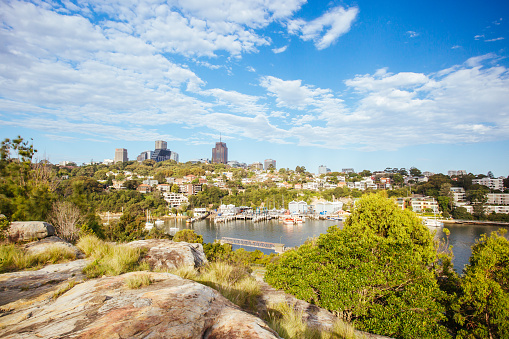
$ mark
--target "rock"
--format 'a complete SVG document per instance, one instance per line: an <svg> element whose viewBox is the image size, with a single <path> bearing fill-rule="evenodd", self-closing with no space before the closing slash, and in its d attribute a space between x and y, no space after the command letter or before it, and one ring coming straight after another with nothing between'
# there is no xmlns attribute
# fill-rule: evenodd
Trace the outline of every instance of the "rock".
<svg viewBox="0 0 509 339"><path fill-rule="evenodd" d="M128 289L123 281L141 272L133 272L118 276L91 280L77 285L54 300L35 303L24 308L13 311L5 311L0 320L0 337L7 338L162 338L279 338L261 319L242 311L213 289L195 282L167 273L144 272L140 274L149 274L153 281L151 285L138 289ZM4 309L8 309L10 305L5 305Z"/></svg>
<svg viewBox="0 0 509 339"><path fill-rule="evenodd" d="M16 305L18 304L30 303L30 300L57 290L60 284L69 280L82 281L85 277L82 272L88 261L86 260L75 260L67 263L48 265L41 269L34 271L24 271L0 274L0 306L4 307L4 305L15 302ZM6 309L14 307L15 305L12 305ZM0 324L2 323L1 317Z"/></svg>
<svg viewBox="0 0 509 339"><path fill-rule="evenodd" d="M28 243L24 247L29 253L33 254L37 254L42 252L53 246L59 247L65 250L69 250L73 252L76 258L80 258L84 256L84 255L77 247L66 241L56 236L51 236L35 242Z"/></svg>
<svg viewBox="0 0 509 339"><path fill-rule="evenodd" d="M50 224L46 222L40 221L17 221L11 223L8 234L9 238L18 241L29 241L33 240L46 238L46 237L55 235L55 231L54 227Z"/></svg>
<svg viewBox="0 0 509 339"><path fill-rule="evenodd" d="M175 242L165 239L149 239L145 240L139 240L128 243L125 245L137 248L143 248L148 250L143 259L149 264L152 269L175 269L184 266L199 267L208 263L208 262L204 253L202 244L181 242Z"/></svg>

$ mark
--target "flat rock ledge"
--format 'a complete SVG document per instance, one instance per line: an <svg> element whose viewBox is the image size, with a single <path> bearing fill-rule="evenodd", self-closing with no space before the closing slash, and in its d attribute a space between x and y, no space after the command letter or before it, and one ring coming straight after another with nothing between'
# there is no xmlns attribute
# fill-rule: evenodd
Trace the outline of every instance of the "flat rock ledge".
<svg viewBox="0 0 509 339"><path fill-rule="evenodd" d="M208 263L207 259L204 253L202 244L182 242L175 242L165 239L148 239L146 240L137 240L126 244L126 246L137 248L143 248L148 251L143 258L150 266L152 269L159 270L169 270L176 269L183 266L189 266L197 268Z"/></svg>
<svg viewBox="0 0 509 339"><path fill-rule="evenodd" d="M99 278L78 284L55 300L39 301L10 312L6 304L0 316L0 337L5 338L173 338L280 338L262 320L241 310L213 289L195 282L167 273L144 272L140 274L149 274L153 281L151 285L137 289L126 288L125 280L141 272L131 272L120 276Z"/></svg>

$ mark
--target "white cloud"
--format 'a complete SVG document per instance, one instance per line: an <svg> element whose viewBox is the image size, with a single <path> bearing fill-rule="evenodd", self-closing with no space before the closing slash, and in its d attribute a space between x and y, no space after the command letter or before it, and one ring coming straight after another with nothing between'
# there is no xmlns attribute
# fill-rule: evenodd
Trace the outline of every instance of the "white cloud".
<svg viewBox="0 0 509 339"><path fill-rule="evenodd" d="M326 48L336 42L338 38L349 31L353 22L356 18L359 12L359 8L355 7L346 9L340 6L331 9L320 17L309 22L305 22L303 19L290 20L287 25L288 30L290 34L300 34L300 38L305 41L313 40L317 49L321 50Z"/></svg>
<svg viewBox="0 0 509 339"><path fill-rule="evenodd" d="M483 35L475 35L474 38L476 40L481 40L479 39L486 37Z"/></svg>
<svg viewBox="0 0 509 339"><path fill-rule="evenodd" d="M414 31L407 31L407 33L410 38L414 38L420 35L420 34Z"/></svg>
<svg viewBox="0 0 509 339"><path fill-rule="evenodd" d="M286 51L288 47L288 45L284 46L283 46L279 48L275 48L271 50L276 54L278 54Z"/></svg>
<svg viewBox="0 0 509 339"><path fill-rule="evenodd" d="M263 114L265 110L264 106L257 103L260 98L253 96L240 93L236 91L226 91L221 89L217 89L204 90L199 93L206 96L212 96L217 99L216 104L222 106L226 106L230 108L233 112L239 112L251 115Z"/></svg>
<svg viewBox="0 0 509 339"><path fill-rule="evenodd" d="M500 37L496 38L484 40L486 42L491 42L503 40L506 38L503 37Z"/></svg>

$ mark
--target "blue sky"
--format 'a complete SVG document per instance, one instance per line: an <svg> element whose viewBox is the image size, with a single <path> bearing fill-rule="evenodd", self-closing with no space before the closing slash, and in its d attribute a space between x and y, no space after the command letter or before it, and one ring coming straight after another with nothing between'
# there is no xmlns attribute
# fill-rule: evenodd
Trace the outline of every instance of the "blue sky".
<svg viewBox="0 0 509 339"><path fill-rule="evenodd" d="M229 149L229 159L249 163L275 158L278 168L303 165L313 173L322 164L334 170L345 168L380 170L390 167L411 167L445 173L450 169L463 169L475 173L487 173L490 169L497 176L509 176L509 3L505 1L430 1L423 2L391 1L214 0L16 1L0 2L0 135L2 139L18 135L33 140L39 155L55 163L64 160L83 162L113 158L115 148L127 148L131 160L143 151L153 149L155 140L166 140L170 149L179 153L181 161L211 157L211 149L221 134Z"/></svg>

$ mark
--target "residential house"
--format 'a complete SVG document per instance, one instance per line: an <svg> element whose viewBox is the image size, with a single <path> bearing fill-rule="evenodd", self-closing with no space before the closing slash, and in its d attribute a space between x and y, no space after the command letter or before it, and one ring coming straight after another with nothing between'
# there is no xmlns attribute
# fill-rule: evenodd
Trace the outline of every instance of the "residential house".
<svg viewBox="0 0 509 339"><path fill-rule="evenodd" d="M170 208L177 208L181 206L182 204L186 204L188 203L188 199L184 194L178 193L168 192L164 192L166 193L163 193L164 200L168 203Z"/></svg>
<svg viewBox="0 0 509 339"><path fill-rule="evenodd" d="M150 185L144 184L140 184L137 189L138 192L143 193L148 193L152 191L152 187Z"/></svg>

